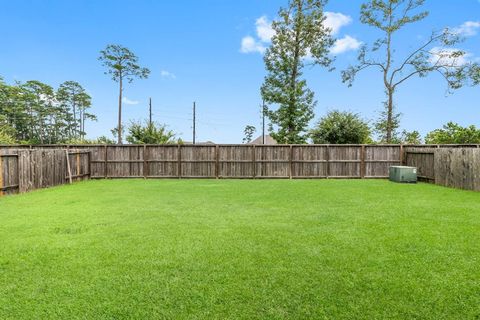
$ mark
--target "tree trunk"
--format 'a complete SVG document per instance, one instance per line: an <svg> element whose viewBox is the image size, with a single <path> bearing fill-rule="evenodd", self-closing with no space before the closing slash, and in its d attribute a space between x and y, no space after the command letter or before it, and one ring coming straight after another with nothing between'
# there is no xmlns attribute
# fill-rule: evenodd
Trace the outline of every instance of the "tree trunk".
<svg viewBox="0 0 480 320"><path fill-rule="evenodd" d="M394 93L392 89L389 89L388 92L387 113L386 137L387 143L391 143L392 142L393 130L393 93Z"/></svg>
<svg viewBox="0 0 480 320"><path fill-rule="evenodd" d="M296 108L296 89L297 85L298 69L300 57L300 33L302 26L296 21L295 40L294 59L293 64L293 68L291 76L291 91L292 89L290 100L289 110L290 114L289 115L288 132L287 139L286 143L291 144L295 143L292 138L294 137L295 128L293 119ZM297 9L299 13L297 14L301 14L302 10L302 3L299 1Z"/></svg>
<svg viewBox="0 0 480 320"><path fill-rule="evenodd" d="M73 99L73 119L74 117L73 124L73 136L74 138L78 138L78 133L77 129L78 127L76 117L76 108L75 99L74 97ZM74 92L74 96L75 98L75 93Z"/></svg>
<svg viewBox="0 0 480 320"><path fill-rule="evenodd" d="M117 131L118 137L118 144L122 144L122 96L123 86L122 79L122 75L120 75L119 80L119 101L118 120L118 124L117 128L118 132Z"/></svg>
<svg viewBox="0 0 480 320"><path fill-rule="evenodd" d="M81 132L82 142L85 138L85 111L84 109L82 113L81 128Z"/></svg>

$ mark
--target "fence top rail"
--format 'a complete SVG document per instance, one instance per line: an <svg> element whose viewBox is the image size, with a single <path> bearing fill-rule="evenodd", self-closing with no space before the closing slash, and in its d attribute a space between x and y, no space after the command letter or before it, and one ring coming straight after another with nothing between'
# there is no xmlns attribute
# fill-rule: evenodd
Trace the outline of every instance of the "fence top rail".
<svg viewBox="0 0 480 320"><path fill-rule="evenodd" d="M238 147L287 147L291 146L298 147L374 147L401 147L399 146L416 148L461 147L467 147L480 148L480 144L403 144L278 144L274 145L252 144L213 144L205 143L203 144L127 144L49 144L27 145L16 144L10 145L0 144L0 148L6 148L10 149L15 148L25 149L30 148L77 148L100 147L141 147L145 146L158 147L210 147L223 146L227 147L231 146Z"/></svg>
<svg viewBox="0 0 480 320"><path fill-rule="evenodd" d="M411 150L406 150L405 152L408 154L433 154L431 155L435 154L435 150L437 149L435 149L430 151L425 150L421 151Z"/></svg>

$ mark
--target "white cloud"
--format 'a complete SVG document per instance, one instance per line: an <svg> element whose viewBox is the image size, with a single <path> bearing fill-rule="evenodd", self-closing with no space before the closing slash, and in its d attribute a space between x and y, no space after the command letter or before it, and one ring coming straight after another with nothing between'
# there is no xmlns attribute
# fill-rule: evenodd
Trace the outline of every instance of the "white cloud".
<svg viewBox="0 0 480 320"><path fill-rule="evenodd" d="M470 62L469 58L473 56L469 52L461 56L455 57L454 53L462 50L453 48L445 48L435 47L430 50L430 62L432 65L440 63L443 64L447 64L453 66L462 66Z"/></svg>
<svg viewBox="0 0 480 320"><path fill-rule="evenodd" d="M349 51L357 50L362 44L360 41L348 35L340 39L337 39L334 44L330 51L333 54L340 54Z"/></svg>
<svg viewBox="0 0 480 320"><path fill-rule="evenodd" d="M123 97L122 100L123 103L127 105L138 105L139 103L139 101L131 100L126 97Z"/></svg>
<svg viewBox="0 0 480 320"><path fill-rule="evenodd" d="M272 27L272 22L264 15L257 19L255 23L256 29L256 37L246 36L242 38L240 51L243 53L257 53L264 54L267 47L270 45L272 37L276 34ZM352 17L336 12L325 12L325 26L331 30L332 35L337 35L342 28L352 23ZM362 45L360 41L348 35L347 35L342 38L337 40L331 50L331 54L340 54L349 51L358 49Z"/></svg>
<svg viewBox="0 0 480 320"><path fill-rule="evenodd" d="M331 12L325 12L325 16L326 18L324 23L326 27L327 27L332 30L331 31L332 35L335 35L339 33L341 28L346 26L352 23L352 18L349 16L345 15L341 13Z"/></svg>
<svg viewBox="0 0 480 320"><path fill-rule="evenodd" d="M241 45L241 49L240 49L242 53L253 53L257 52L262 54L264 53L266 49L265 45L261 43L262 42L256 40L252 37L251 36L247 36L242 39Z"/></svg>
<svg viewBox="0 0 480 320"><path fill-rule="evenodd" d="M452 29L453 32L462 36L468 37L476 35L480 26L480 21L467 21L460 26L456 28Z"/></svg>
<svg viewBox="0 0 480 320"><path fill-rule="evenodd" d="M175 74L172 73L168 71L164 70L162 70L160 74L161 76L161 77L165 78L176 79L176 78Z"/></svg>
<svg viewBox="0 0 480 320"><path fill-rule="evenodd" d="M242 39L240 52L244 53L259 53L263 54L265 51L267 46L270 44L271 40L275 33L271 26L272 22L268 20L267 16L262 16L255 21L256 28L256 33L257 39L251 36L246 36Z"/></svg>
<svg viewBox="0 0 480 320"><path fill-rule="evenodd" d="M256 31L257 35L262 42L270 42L272 37L274 36L275 32L272 27L272 22L268 20L267 16L262 16L256 20Z"/></svg>

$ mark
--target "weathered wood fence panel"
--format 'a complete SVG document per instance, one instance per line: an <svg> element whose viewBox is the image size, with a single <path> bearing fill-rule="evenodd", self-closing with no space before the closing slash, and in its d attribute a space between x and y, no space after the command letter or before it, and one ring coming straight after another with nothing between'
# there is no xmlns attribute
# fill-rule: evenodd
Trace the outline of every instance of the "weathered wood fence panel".
<svg viewBox="0 0 480 320"><path fill-rule="evenodd" d="M16 150L12 149L0 150L0 195L14 193L21 193L43 188L64 184L68 182L70 177L67 167L67 152L70 164L71 172L71 177L74 181L86 179L90 176L90 151L56 149L38 149L34 150L26 149Z"/></svg>
<svg viewBox="0 0 480 320"><path fill-rule="evenodd" d="M180 153L181 164L180 171L181 177L186 178L212 178L216 177L217 173L215 169L216 167L216 146L192 146L183 146L179 149Z"/></svg>
<svg viewBox="0 0 480 320"><path fill-rule="evenodd" d="M74 181L90 177L99 179L108 178L220 178L256 179L275 178L308 179L325 178L387 178L389 166L403 164L417 167L420 178L432 182L436 180L442 185L461 186L465 185L469 188L477 188L475 183L465 177L478 167L458 163L453 161L473 161L473 155L460 153L452 153L448 162L454 171L446 176L446 166L436 170L439 165L435 159L435 152L454 148L461 152L465 149L479 148L477 145L436 145L424 146L378 145L197 145L87 145L70 146L28 146L8 148L1 147L0 185L2 193L21 192L65 183L67 179L65 150L68 150L72 177Z"/></svg>
<svg viewBox="0 0 480 320"><path fill-rule="evenodd" d="M364 164L361 165L365 167L365 178L387 178L389 174L389 167L396 165L401 165L403 161L403 146L385 146L380 148L373 146L365 146Z"/></svg>
<svg viewBox="0 0 480 320"><path fill-rule="evenodd" d="M0 195L15 193L19 186L18 165L18 155L12 154L0 154Z"/></svg>
<svg viewBox="0 0 480 320"><path fill-rule="evenodd" d="M416 167L417 169L417 175L419 179L428 182L435 183L435 174L434 165L435 151L439 147L421 147L417 148L405 148L405 163L407 166Z"/></svg>
<svg viewBox="0 0 480 320"><path fill-rule="evenodd" d="M448 149L436 149L434 156L434 169L435 183L443 186L469 190L480 191L480 149L466 148L456 149L450 148Z"/></svg>
<svg viewBox="0 0 480 320"><path fill-rule="evenodd" d="M394 145L293 145L170 145L124 145L120 146L112 145L106 146L87 146L91 152L91 169L93 178L133 178L137 177L150 178L280 178L384 178L388 176L388 166L402 164L402 146Z"/></svg>
<svg viewBox="0 0 480 320"><path fill-rule="evenodd" d="M292 178L308 178L312 177L325 178L329 175L329 153L330 147L326 146L299 146L293 147L292 145L292 172L291 174Z"/></svg>
<svg viewBox="0 0 480 320"><path fill-rule="evenodd" d="M145 169L144 174L145 177L158 178L175 178L180 176L180 172L181 168L180 164L181 154L180 146L172 145L166 146L144 146L145 153L146 157L144 164Z"/></svg>

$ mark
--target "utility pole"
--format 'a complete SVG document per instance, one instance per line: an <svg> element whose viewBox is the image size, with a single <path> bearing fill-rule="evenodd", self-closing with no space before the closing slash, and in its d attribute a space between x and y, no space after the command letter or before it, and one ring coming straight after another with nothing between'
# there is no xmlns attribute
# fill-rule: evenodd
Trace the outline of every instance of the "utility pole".
<svg viewBox="0 0 480 320"><path fill-rule="evenodd" d="M262 144L265 145L265 102L263 99L262 104Z"/></svg>
<svg viewBox="0 0 480 320"><path fill-rule="evenodd" d="M149 102L149 124L151 128L152 125L152 100L150 97Z"/></svg>
<svg viewBox="0 0 480 320"><path fill-rule="evenodd" d="M196 142L196 102L193 102L193 143L195 146Z"/></svg>

